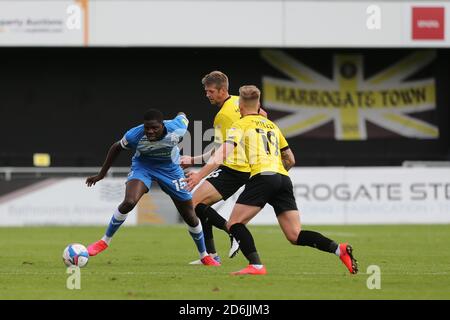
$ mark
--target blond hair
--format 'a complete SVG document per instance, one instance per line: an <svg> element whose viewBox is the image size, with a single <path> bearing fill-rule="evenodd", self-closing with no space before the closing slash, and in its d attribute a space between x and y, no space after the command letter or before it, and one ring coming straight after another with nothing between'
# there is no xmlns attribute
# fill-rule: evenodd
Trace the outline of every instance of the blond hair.
<svg viewBox="0 0 450 320"><path fill-rule="evenodd" d="M228 78L225 74L220 71L213 71L203 77L201 81L204 86L215 85L216 89L220 89L223 88L227 90L228 90L229 84Z"/></svg>
<svg viewBox="0 0 450 320"><path fill-rule="evenodd" d="M259 102L261 93L260 91L256 86L252 85L246 85L239 88L239 95L240 105L246 109L246 110L250 110L257 109L259 106Z"/></svg>
<svg viewBox="0 0 450 320"><path fill-rule="evenodd" d="M261 92L260 91L256 86L252 85L246 85L239 88L239 90L240 98L247 101L258 100L260 99Z"/></svg>

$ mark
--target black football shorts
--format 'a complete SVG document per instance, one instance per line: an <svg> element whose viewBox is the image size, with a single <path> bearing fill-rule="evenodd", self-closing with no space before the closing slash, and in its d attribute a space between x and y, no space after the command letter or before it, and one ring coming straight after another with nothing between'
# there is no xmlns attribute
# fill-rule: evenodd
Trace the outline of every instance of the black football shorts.
<svg viewBox="0 0 450 320"><path fill-rule="evenodd" d="M250 176L250 172L243 172L231 169L225 166L221 165L218 169L209 174L206 180L214 186L214 187L222 197L224 201L225 200L232 196L237 190L247 183Z"/></svg>
<svg viewBox="0 0 450 320"><path fill-rule="evenodd" d="M254 175L246 184L245 189L239 197L236 203L252 206L257 206L263 208L268 203L273 207L277 216L283 212L293 210L298 210L293 192L293 186L290 177L277 173L269 172L271 173L265 172L266 173Z"/></svg>

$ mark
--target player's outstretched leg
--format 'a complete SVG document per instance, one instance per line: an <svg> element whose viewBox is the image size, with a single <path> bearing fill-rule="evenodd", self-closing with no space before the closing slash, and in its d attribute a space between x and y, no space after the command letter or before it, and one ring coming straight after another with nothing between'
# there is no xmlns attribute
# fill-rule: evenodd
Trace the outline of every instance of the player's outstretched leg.
<svg viewBox="0 0 450 320"><path fill-rule="evenodd" d="M129 180L126 186L126 192L124 201L121 203L114 213L111 219L104 236L99 240L89 245L88 245L87 249L90 256L94 256L107 249L109 246L113 236L125 221L127 217L127 215L135 206L144 193L148 191L148 189L142 181L138 180Z"/></svg>
<svg viewBox="0 0 450 320"><path fill-rule="evenodd" d="M127 217L127 214L122 214L117 208L111 219L104 236L99 240L92 244L87 247L88 252L90 256L94 256L107 249L111 241L113 236L120 227L125 221Z"/></svg>
<svg viewBox="0 0 450 320"><path fill-rule="evenodd" d="M315 231L301 230L300 216L298 210L287 210L277 214L277 218L281 228L286 237L292 244L302 246L307 246L315 248L319 250L331 253L337 255L352 275L358 273L358 267L356 259L354 259L351 246L347 244L339 244L332 240Z"/></svg>
<svg viewBox="0 0 450 320"><path fill-rule="evenodd" d="M304 246L309 246L326 252L333 253L338 256L343 263L352 275L358 273L358 265L356 260L353 256L353 250L351 246L346 243L338 244L319 233L314 231L302 230L299 235L297 239L297 245Z"/></svg>
<svg viewBox="0 0 450 320"><path fill-rule="evenodd" d="M117 208L111 219L104 236L99 240L92 244L87 247L88 252L90 256L94 256L107 249L111 241L113 236L119 228L125 221L127 217L127 214L122 214Z"/></svg>
<svg viewBox="0 0 450 320"><path fill-rule="evenodd" d="M231 273L233 275L265 275L267 272L265 266L261 262L255 246L254 240L250 232L243 223L235 223L230 228L230 232L239 242L242 252L249 262L249 265L245 268L241 270Z"/></svg>

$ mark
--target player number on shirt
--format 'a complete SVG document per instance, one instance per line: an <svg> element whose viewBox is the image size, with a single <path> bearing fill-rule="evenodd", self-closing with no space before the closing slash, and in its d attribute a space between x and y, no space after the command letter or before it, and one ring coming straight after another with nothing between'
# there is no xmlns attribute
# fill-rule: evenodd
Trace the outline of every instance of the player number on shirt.
<svg viewBox="0 0 450 320"><path fill-rule="evenodd" d="M267 133L263 130L259 128L255 128L256 132L261 136L265 150L267 155L271 155L271 150L270 145L272 145L274 149L274 155L277 156L279 155L279 143L276 134L272 131L268 131Z"/></svg>
<svg viewBox="0 0 450 320"><path fill-rule="evenodd" d="M187 184L184 178L180 178L182 179L174 180L171 182L175 185L176 191L180 191L185 188Z"/></svg>

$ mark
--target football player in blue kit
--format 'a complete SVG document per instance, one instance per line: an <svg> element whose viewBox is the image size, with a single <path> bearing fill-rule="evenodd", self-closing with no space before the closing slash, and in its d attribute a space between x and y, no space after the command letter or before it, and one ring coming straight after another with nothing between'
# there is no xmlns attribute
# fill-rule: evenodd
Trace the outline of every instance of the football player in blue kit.
<svg viewBox="0 0 450 320"><path fill-rule="evenodd" d="M206 265L219 266L220 264L208 255L206 251L202 226L194 211L191 193L183 188L185 176L183 171L179 164L180 152L178 145L187 131L188 119L184 113L179 113L173 120L165 120L163 115L159 110L151 109L144 114L144 123L126 132L123 138L112 145L99 173L86 179L87 186L91 187L104 178L115 159L124 150L131 150L135 152L132 160L132 164L126 185L125 198L115 211L106 230L105 235L98 241L88 246L89 255L94 256L108 248L113 236L126 219L128 214L135 206L143 195L149 191L153 180L157 181L162 190L169 195L186 224L199 252L202 263Z"/></svg>

